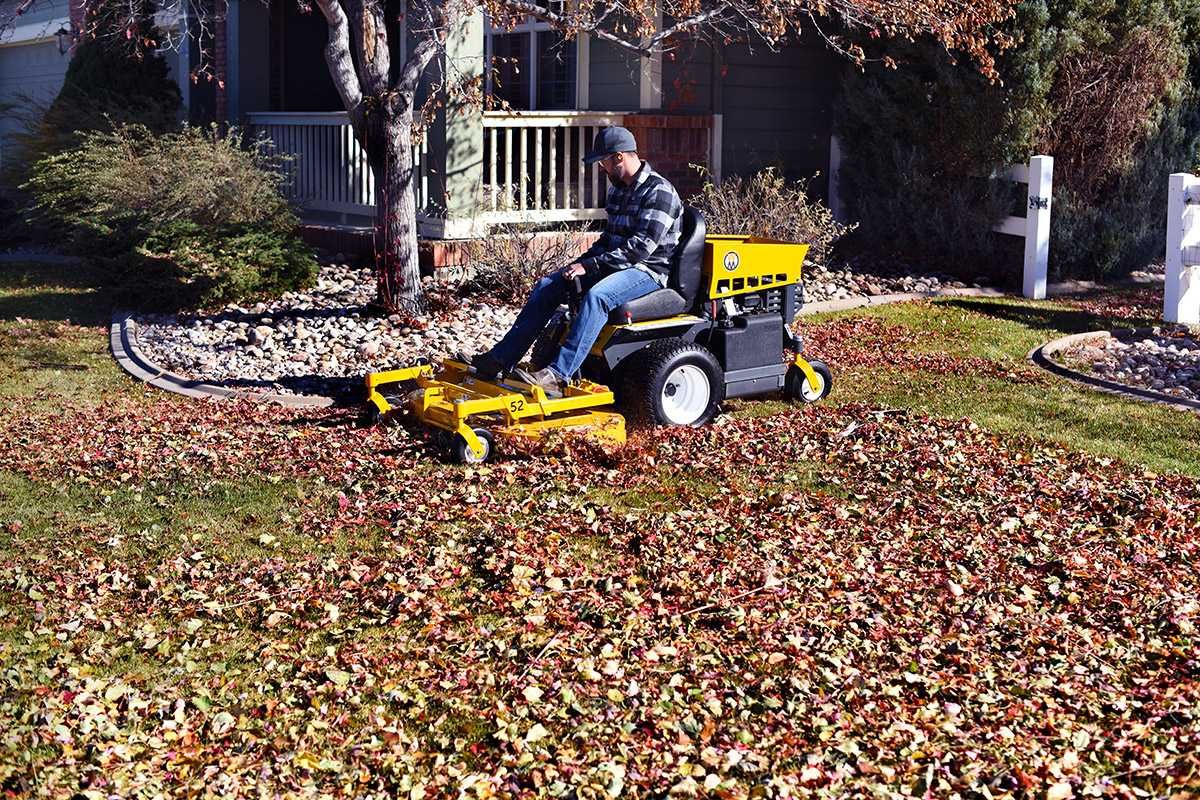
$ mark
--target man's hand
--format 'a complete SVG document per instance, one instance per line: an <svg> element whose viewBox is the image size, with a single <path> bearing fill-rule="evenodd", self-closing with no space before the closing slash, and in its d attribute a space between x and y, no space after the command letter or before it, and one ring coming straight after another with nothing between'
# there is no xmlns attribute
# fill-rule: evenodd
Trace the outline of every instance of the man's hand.
<svg viewBox="0 0 1200 800"><path fill-rule="evenodd" d="M569 265L561 270L561 274L565 280L571 280L577 277L582 277L586 272L586 268L581 264L577 262Z"/></svg>

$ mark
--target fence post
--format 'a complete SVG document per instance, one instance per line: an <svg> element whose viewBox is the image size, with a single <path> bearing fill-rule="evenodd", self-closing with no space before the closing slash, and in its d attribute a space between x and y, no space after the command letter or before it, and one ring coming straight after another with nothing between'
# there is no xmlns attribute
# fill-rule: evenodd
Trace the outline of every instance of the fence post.
<svg viewBox="0 0 1200 800"><path fill-rule="evenodd" d="M1164 320L1172 323L1200 324L1200 269L1195 265L1200 264L1200 248L1196 248L1200 227L1195 224L1195 210L1191 207L1200 201L1200 178L1187 173L1177 173L1170 176L1167 228L1165 285L1164 290Z"/></svg>
<svg viewBox="0 0 1200 800"><path fill-rule="evenodd" d="M1053 188L1053 156L1033 156L1028 167L1028 205L1026 213L1025 254L1023 278L1023 296L1032 299L1044 299L1046 294L1050 237L1051 211Z"/></svg>

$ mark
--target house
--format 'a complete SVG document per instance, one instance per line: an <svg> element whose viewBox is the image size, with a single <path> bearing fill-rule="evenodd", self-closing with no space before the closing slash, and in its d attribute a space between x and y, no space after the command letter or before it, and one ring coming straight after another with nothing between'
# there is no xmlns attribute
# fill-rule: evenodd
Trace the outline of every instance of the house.
<svg viewBox="0 0 1200 800"><path fill-rule="evenodd" d="M433 239L477 236L489 224L518 220L542 221L602 219L605 181L598 167L584 168L579 158L600 125L622 124L634 131L648 161L674 181L685 199L699 189L702 176L688 165L701 164L713 174L750 173L765 165L779 165L792 178L830 172L832 105L842 64L817 41L803 41L777 52L735 44L713 48L695 43L669 54L641 59L608 42L584 35L569 41L543 23L530 20L511 30L492 30L480 13L448 45L447 59L457 73L481 74L488 62L487 90L512 110L486 111L452 106L440 115L415 152L420 233ZM267 134L279 150L293 154L291 192L309 222L345 229L369 227L374 208L373 181L361 148L354 140L322 56L327 26L317 10L304 14L296 3L230 0L224 22L198 35L196 22L164 15L160 21L181 43L167 54L183 91L187 117L194 122L220 118ZM27 83L39 68L40 92L52 90L67 62L51 32L71 23L67 0L41 0L39 20L26 22L0 49L0 99ZM190 83L184 78L200 50L213 53L215 80ZM825 190L824 180L813 184L818 194ZM398 42L406 39L402 21Z"/></svg>

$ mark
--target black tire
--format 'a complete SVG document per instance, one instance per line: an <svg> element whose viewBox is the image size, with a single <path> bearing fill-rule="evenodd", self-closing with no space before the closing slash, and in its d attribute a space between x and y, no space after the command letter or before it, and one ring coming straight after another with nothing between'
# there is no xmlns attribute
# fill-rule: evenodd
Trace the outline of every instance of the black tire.
<svg viewBox="0 0 1200 800"><path fill-rule="evenodd" d="M554 361L558 354L560 346L560 341L568 326L567 312L561 308L552 318L546 327L534 342L530 352L529 362L533 371L538 371L548 366Z"/></svg>
<svg viewBox="0 0 1200 800"><path fill-rule="evenodd" d="M473 428L474 432L479 438L485 447L485 451L482 457L478 457L472 452L465 439L459 435L454 435L451 452L455 462L461 464L474 464L485 463L493 458L495 451L494 438L490 432L483 428Z"/></svg>
<svg viewBox="0 0 1200 800"><path fill-rule="evenodd" d="M790 366L785 377L785 397L791 401L801 401L807 403L817 402L827 397L833 385L833 381L830 369L824 362L817 360L812 360L808 362L823 384L819 387L810 387L808 379L800 369L794 365Z"/></svg>
<svg viewBox="0 0 1200 800"><path fill-rule="evenodd" d="M676 338L654 342L622 364L619 396L622 410L630 424L643 427L666 425L701 426L711 421L717 414L724 396L724 374L714 355L705 347ZM680 391L688 393L679 403L672 403L671 399ZM707 398L697 392L707 390Z"/></svg>

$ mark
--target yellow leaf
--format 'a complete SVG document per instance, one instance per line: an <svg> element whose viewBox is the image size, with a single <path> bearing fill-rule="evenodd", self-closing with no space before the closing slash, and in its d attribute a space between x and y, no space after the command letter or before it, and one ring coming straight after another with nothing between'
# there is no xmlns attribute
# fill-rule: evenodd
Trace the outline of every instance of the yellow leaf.
<svg viewBox="0 0 1200 800"><path fill-rule="evenodd" d="M303 752L294 757L294 763L301 768L311 771L317 771L320 763L319 759L313 754L307 752Z"/></svg>

